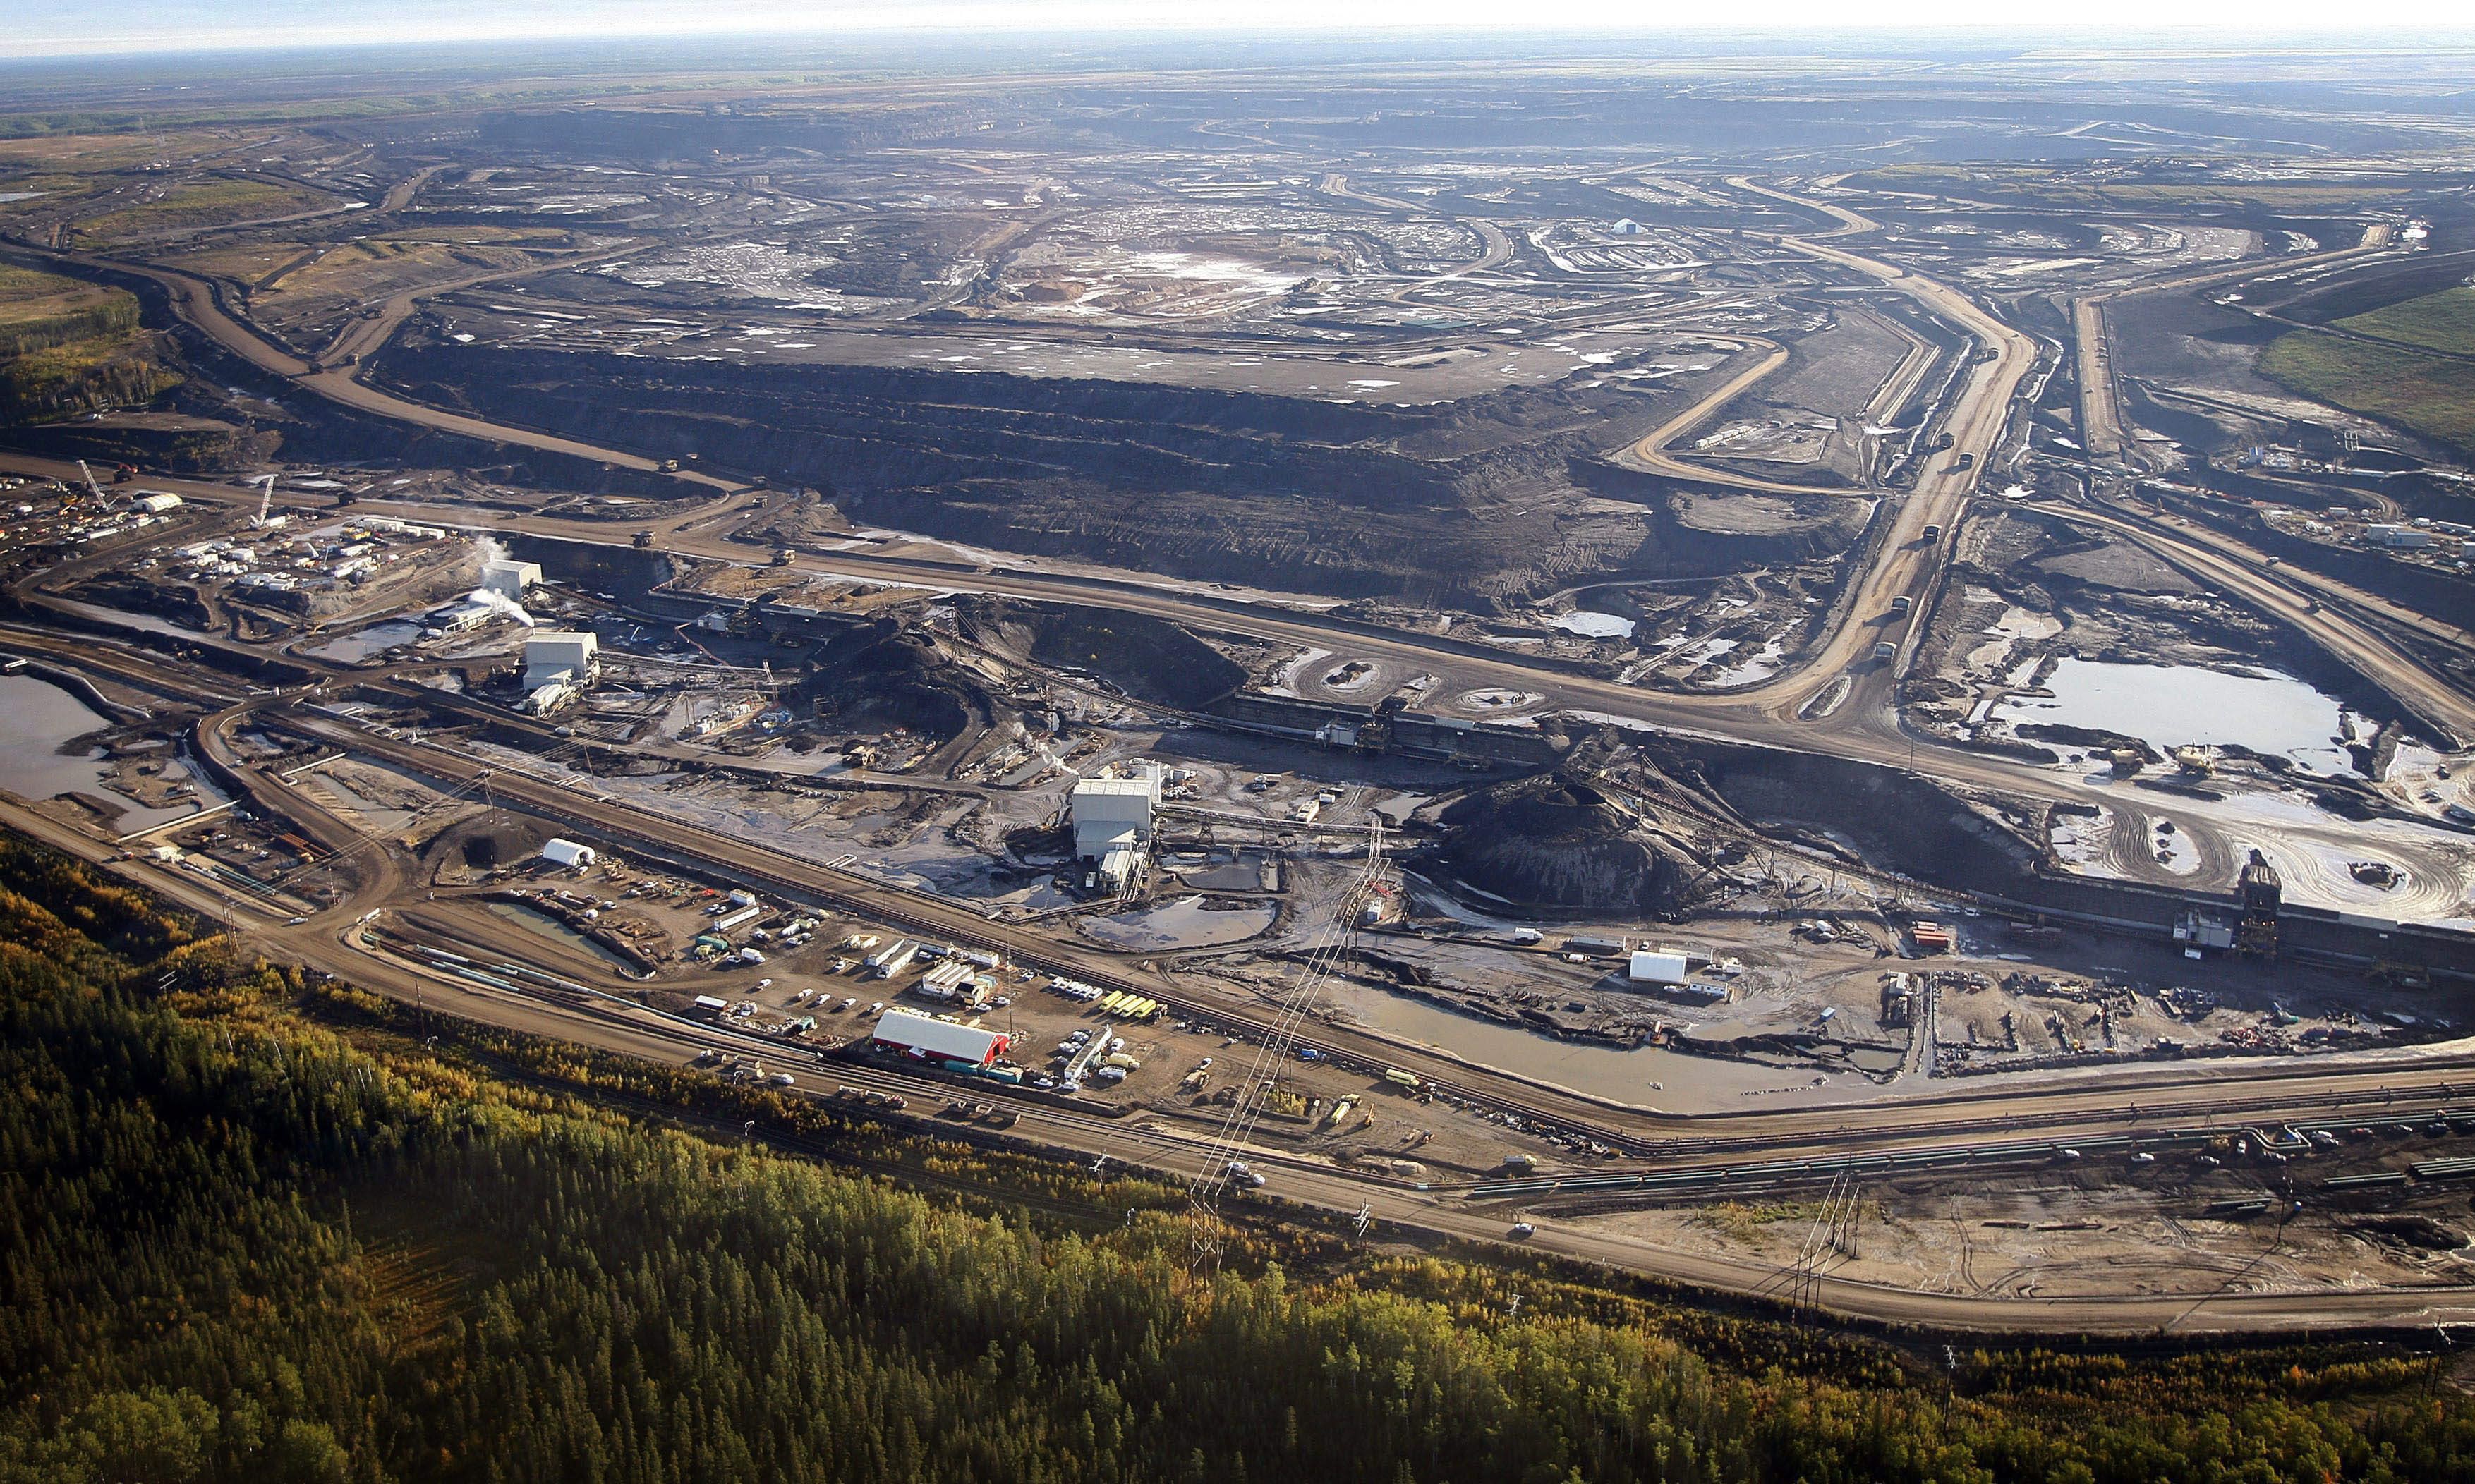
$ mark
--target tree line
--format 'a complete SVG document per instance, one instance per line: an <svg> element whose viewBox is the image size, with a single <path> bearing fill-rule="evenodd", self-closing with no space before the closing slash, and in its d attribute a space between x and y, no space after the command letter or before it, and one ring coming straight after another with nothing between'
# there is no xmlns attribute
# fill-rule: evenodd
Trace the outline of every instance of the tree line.
<svg viewBox="0 0 2475 1484"><path fill-rule="evenodd" d="M384 1013L248 957L196 924L25 840L0 839L0 1482L342 1481L891 1482L1357 1479L1375 1484L1674 1481L2466 1479L2473 1408L2419 1355L2369 1346L2294 1346L2174 1356L1980 1350L1955 1372L1871 1339L1716 1315L1605 1281L1268 1237L1214 1279L1191 1277L1173 1216L1078 1175L1046 1178L1040 1205L962 1201L596 1105L593 1058L544 1054L519 1077L394 1029ZM635 1093L686 1105L720 1084L665 1071L637 1075ZM891 1138L818 1125L818 1137Z"/></svg>

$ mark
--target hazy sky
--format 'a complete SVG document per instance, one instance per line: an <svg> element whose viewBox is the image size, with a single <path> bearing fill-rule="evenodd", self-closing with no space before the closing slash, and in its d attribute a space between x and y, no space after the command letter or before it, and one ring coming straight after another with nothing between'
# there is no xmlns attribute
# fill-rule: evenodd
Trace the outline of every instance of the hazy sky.
<svg viewBox="0 0 2475 1484"><path fill-rule="evenodd" d="M2126 40L2126 29L2199 28L2230 44L2312 34L2375 45L2412 33L2475 35L2468 0L2363 0L2340 6L2299 0L2075 0L2070 5L2028 7L1973 0L1882 0L1857 5L1808 0L1737 0L1723 6L1664 4L1657 0L1556 0L1519 5L1494 0L817 0L796 5L759 0L0 0L0 55L34 56L100 52L472 39L858 31L1157 33L1169 31L1355 32L1534 29L1648 36L1711 28L1809 31L1824 36L1905 30L2041 28L2087 43Z"/></svg>

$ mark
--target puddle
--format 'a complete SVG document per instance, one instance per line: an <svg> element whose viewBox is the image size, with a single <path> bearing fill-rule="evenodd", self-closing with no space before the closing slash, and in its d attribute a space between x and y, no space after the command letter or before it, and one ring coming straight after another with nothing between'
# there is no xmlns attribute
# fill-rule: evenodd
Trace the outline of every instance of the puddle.
<svg viewBox="0 0 2475 1484"><path fill-rule="evenodd" d="M2240 674L2198 668L2130 665L2064 658L2046 682L2052 697L2013 696L1995 708L1993 717L2016 725L2040 722L2092 728L2139 739L2163 752L2181 745L2233 744L2268 754L2282 754L2300 766L2325 772L2351 769L2351 758L2333 741L2344 726L2340 703L2292 677L2273 672Z"/></svg>
<svg viewBox="0 0 2475 1484"><path fill-rule="evenodd" d="M1188 886L1209 889L1250 890L1277 889L1271 883L1277 876L1277 871L1268 871L1264 860L1250 859L1209 866L1179 870L1180 879Z"/></svg>
<svg viewBox="0 0 2475 1484"><path fill-rule="evenodd" d="M305 648L302 653L342 664L359 664L374 659L392 647L412 643L421 636L421 626L409 620L396 620L379 623L355 632L333 637Z"/></svg>
<svg viewBox="0 0 2475 1484"><path fill-rule="evenodd" d="M492 902L487 905L492 912L536 933L558 939L594 956L617 968L633 973L636 965L612 950L538 910L523 904L508 902Z"/></svg>
<svg viewBox="0 0 2475 1484"><path fill-rule="evenodd" d="M1593 638L1630 638L1635 633L1636 620L1616 615L1585 610L1576 611L1552 617L1547 620L1550 626L1574 634Z"/></svg>
<svg viewBox="0 0 2475 1484"><path fill-rule="evenodd" d="M1077 930L1086 937L1111 947L1129 950L1159 950L1211 946L1238 941L1265 931L1275 919L1275 909L1268 905L1241 904L1207 906L1207 897L1183 897L1132 914L1087 918L1077 923Z"/></svg>

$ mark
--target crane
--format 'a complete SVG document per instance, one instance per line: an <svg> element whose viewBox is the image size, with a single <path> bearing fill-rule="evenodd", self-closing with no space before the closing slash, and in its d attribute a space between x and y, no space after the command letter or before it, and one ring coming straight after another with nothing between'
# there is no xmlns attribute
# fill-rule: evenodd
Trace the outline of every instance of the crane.
<svg viewBox="0 0 2475 1484"><path fill-rule="evenodd" d="M79 458L77 462L87 493L99 505L103 499L102 492L86 460Z"/></svg>
<svg viewBox="0 0 2475 1484"><path fill-rule="evenodd" d="M250 523L253 529L268 526L272 494L278 476L272 473L257 477L252 481L262 485L262 496L260 507Z"/></svg>

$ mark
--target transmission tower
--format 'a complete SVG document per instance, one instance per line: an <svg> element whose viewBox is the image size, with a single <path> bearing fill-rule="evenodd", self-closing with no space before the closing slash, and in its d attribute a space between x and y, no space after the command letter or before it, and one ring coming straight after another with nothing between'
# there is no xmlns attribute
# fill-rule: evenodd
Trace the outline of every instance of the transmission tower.
<svg viewBox="0 0 2475 1484"><path fill-rule="evenodd" d="M1334 967L1354 945L1361 913L1383 874L1384 834L1381 815L1368 819L1365 864L1341 896L1333 917L1322 925L1305 952L1235 1097L1188 1186L1188 1220L1192 1247L1191 1269L1198 1277L1216 1272L1228 1230L1218 1206L1236 1173L1232 1168L1247 1146L1268 1102L1273 1083L1296 1046L1298 1030L1311 1013Z"/></svg>

